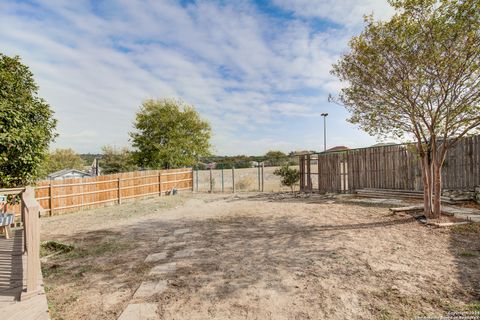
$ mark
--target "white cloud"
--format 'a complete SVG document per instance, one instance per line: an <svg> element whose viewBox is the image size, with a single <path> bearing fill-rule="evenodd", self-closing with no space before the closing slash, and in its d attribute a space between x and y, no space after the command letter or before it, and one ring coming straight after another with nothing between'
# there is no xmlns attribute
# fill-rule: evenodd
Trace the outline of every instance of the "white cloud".
<svg viewBox="0 0 480 320"><path fill-rule="evenodd" d="M57 0L51 1L44 0L32 5L12 3L3 4L0 8L0 40L3 52L10 55L19 54L31 68L40 86L40 92L53 107L59 120L58 147L72 147L80 152L97 152L104 144L128 145L128 133L131 129L135 111L144 99L160 97L177 97L195 105L204 117L211 121L214 131L214 143L218 153L261 153L270 148L299 149L293 137L277 138L279 127L286 127L307 117L317 117L319 105L325 109L327 93L338 90L339 84L329 73L332 64L345 48L352 31L347 31L350 24L356 21L358 12L371 7L384 8L370 0L362 4L350 3L353 9L339 18L332 19L347 6L323 2L275 2L301 16L315 16L346 24L344 28L317 30L301 19L279 22L262 14L249 2L222 3L200 2L182 6L173 1L110 1L106 7L93 10L92 3L101 6L100 2ZM338 117L344 117L344 112L338 111Z"/></svg>
<svg viewBox="0 0 480 320"><path fill-rule="evenodd" d="M293 1L289 0L273 0L274 3L285 10L293 11L297 15L303 17L327 19L340 25L355 26L363 22L363 16L373 13L375 18L380 19L388 18L393 14L393 10L386 0L344 0L340 1L336 0L297 0Z"/></svg>

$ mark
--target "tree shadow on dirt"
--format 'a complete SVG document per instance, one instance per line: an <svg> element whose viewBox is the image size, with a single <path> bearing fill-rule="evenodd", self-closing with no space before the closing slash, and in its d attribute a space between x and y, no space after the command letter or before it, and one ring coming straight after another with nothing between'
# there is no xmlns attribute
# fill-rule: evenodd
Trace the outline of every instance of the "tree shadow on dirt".
<svg viewBox="0 0 480 320"><path fill-rule="evenodd" d="M476 223L474 224L460 225L452 228L449 230L450 236L450 250L453 256L456 267L456 276L462 285L462 287L457 294L463 296L464 301L470 304L470 310L480 312L480 223Z"/></svg>
<svg viewBox="0 0 480 320"><path fill-rule="evenodd" d="M314 271L313 265L320 263L338 267L333 272L349 274L348 265L353 258L345 243L355 239L350 231L370 230L373 234L375 229L383 229L411 223L416 220L411 217L364 223L329 225L310 225L293 221L285 217L263 219L242 216L200 220L180 220L176 222L160 223L151 220L147 230L161 226L163 233L171 234L175 229L188 227L192 232L156 246L158 251L166 250L171 260L178 262L177 271L169 276L170 282L181 295L187 296L193 292L197 295L204 295L206 299L225 299L248 287L260 285L273 288L277 291L291 291L292 287L286 287L283 279L285 272L301 278ZM191 256L175 260L175 253L187 248L192 252ZM145 225L132 226L136 232L145 232ZM167 295L163 299L173 298ZM175 246L175 242L182 244Z"/></svg>
<svg viewBox="0 0 480 320"><path fill-rule="evenodd" d="M77 245L82 253L72 258L65 257L53 262L65 270L46 281L71 284L81 291L93 288L105 294L127 289L129 294L110 309L115 316L122 310L142 281L146 279L161 278L168 281L168 290L152 298L162 306L181 301L187 305L193 299L217 302L228 299L234 299L246 289L256 287L277 292L294 298L307 292L320 302L322 293L322 282L332 278L345 279L346 284L354 286L357 280L378 282L379 288L377 302L383 299L382 295L392 291L389 283L400 277L416 281L413 274L407 274L402 270L396 272L373 270L360 248L352 249L351 244L382 234L385 239L393 228L419 228L415 217L383 216L361 223L318 224L294 219L288 216L259 216L227 215L217 218L185 218L162 220L161 216L124 226L60 236L61 240ZM456 293L468 301L479 300L480 269L478 256L474 256L480 249L479 233L468 234L451 233L451 249L457 265L457 275L466 288ZM177 262L176 272L155 276L149 275L149 271L157 264ZM271 199L268 194L256 194L238 199L252 201L289 201L306 203L305 199ZM166 259L153 263L144 263L145 259L150 253L166 252ZM90 314L104 316L106 306L99 305ZM187 233L174 236L174 230L189 228ZM295 283L307 283L307 287L294 287L287 279ZM397 302L408 306L415 303L411 300ZM87 251L91 247L101 247L98 251ZM237 201L235 196L221 201ZM397 300L399 296L392 296L391 300ZM158 241L161 236L166 240Z"/></svg>

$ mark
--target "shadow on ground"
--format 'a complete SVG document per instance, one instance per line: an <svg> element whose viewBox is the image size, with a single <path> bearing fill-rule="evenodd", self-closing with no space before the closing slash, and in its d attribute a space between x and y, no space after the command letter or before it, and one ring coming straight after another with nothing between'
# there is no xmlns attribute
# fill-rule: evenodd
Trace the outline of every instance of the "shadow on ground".
<svg viewBox="0 0 480 320"><path fill-rule="evenodd" d="M161 316L167 319L176 316L183 320L196 313L214 318L254 318L259 315L268 318L276 318L262 309L268 304L268 295L274 292L277 300L283 303L287 318L320 318L341 319L354 317L360 319L392 319L444 313L461 308L462 302L473 302L479 299L479 233L440 231L421 226L411 216L362 216L362 207L352 205L343 208L351 215L340 218L329 212L318 220L312 220L303 212L304 220L283 214L259 215L222 215L195 219L187 218L165 220L160 217L133 223L126 228L113 228L60 236L56 239L74 244L76 248L73 252L53 258L44 265L45 281L50 288L47 292L54 309L53 314L59 318L74 319L89 315L93 318L115 319L130 300L141 281L153 277L148 275L153 265L144 263L145 256L155 252L167 252L168 261L177 261L177 272L166 276L170 289L150 300L159 303ZM262 205L269 203L328 203L329 198L308 199L287 197L279 200L266 193L239 198L216 197L213 201L244 205L241 201L255 201ZM443 237L450 237L450 250L455 260L456 270L442 271L440 252L444 253L444 247L422 248ZM457 277L462 285L453 287L440 278ZM189 233L173 237L173 231L184 228L190 229ZM176 253L187 250L193 254L176 259ZM362 217L362 222L356 222L356 214ZM165 237L166 241L156 242L160 237ZM242 306L238 312L236 303Z"/></svg>

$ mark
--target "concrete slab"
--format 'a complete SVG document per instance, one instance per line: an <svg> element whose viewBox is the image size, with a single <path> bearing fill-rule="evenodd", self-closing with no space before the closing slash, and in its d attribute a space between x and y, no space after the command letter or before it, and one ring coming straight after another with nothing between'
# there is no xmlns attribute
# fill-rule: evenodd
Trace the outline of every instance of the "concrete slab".
<svg viewBox="0 0 480 320"><path fill-rule="evenodd" d="M478 209L468 208L457 207L449 206L442 206L442 213L446 214L455 215L474 215L472 216L479 215L480 217L480 212Z"/></svg>
<svg viewBox="0 0 480 320"><path fill-rule="evenodd" d="M148 255L146 259L145 260L146 263L157 262L166 259L167 255L167 252L158 252L160 253L155 253Z"/></svg>
<svg viewBox="0 0 480 320"><path fill-rule="evenodd" d="M164 244L175 241L176 239L175 237L170 235L171 236L168 236L160 237L158 241L156 242L159 244Z"/></svg>
<svg viewBox="0 0 480 320"><path fill-rule="evenodd" d="M173 232L174 236L182 235L190 232L190 229L186 228L184 229L178 229Z"/></svg>
<svg viewBox="0 0 480 320"><path fill-rule="evenodd" d="M174 253L173 258L183 258L190 257L194 254L194 250L192 249L182 249L184 250L180 250Z"/></svg>
<svg viewBox="0 0 480 320"><path fill-rule="evenodd" d="M157 308L157 305L152 303L141 303L137 304L129 304L117 320L153 320L160 319L156 312Z"/></svg>
<svg viewBox="0 0 480 320"><path fill-rule="evenodd" d="M185 239L200 237L200 234L198 233L186 233L188 234L184 234L183 237Z"/></svg>
<svg viewBox="0 0 480 320"><path fill-rule="evenodd" d="M358 203L367 204L372 204L391 205L401 205L406 203L403 200L399 199L379 198L355 198L351 199L345 199L346 202Z"/></svg>
<svg viewBox="0 0 480 320"><path fill-rule="evenodd" d="M188 244L184 241L180 242L177 242L169 243L168 246L165 247L168 249L170 249L174 247L182 247L187 245Z"/></svg>
<svg viewBox="0 0 480 320"><path fill-rule="evenodd" d="M176 271L176 263L174 262L170 262L172 263L167 263L159 265L151 269L150 274L151 275L160 275L165 274L172 273Z"/></svg>
<svg viewBox="0 0 480 320"><path fill-rule="evenodd" d="M163 292L167 289L167 281L165 280L160 280L156 281L144 281L137 290L134 295L134 299L136 298L140 299L141 298L147 298L152 296L156 294L159 294Z"/></svg>

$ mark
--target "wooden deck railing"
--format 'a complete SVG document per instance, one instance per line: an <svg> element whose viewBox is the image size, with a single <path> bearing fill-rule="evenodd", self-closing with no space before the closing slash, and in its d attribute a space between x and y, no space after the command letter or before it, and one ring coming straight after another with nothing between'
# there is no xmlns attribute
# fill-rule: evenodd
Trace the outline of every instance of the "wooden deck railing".
<svg viewBox="0 0 480 320"><path fill-rule="evenodd" d="M39 277L41 272L40 257L40 224L39 219L41 208L35 197L35 190L31 187L27 187L21 196L22 202L22 214L24 226L24 236L26 260L26 289L22 294L22 299L27 297L35 293L39 290Z"/></svg>
<svg viewBox="0 0 480 320"><path fill-rule="evenodd" d="M40 263L40 226L39 219L41 208L35 197L35 191L33 187L27 187L25 188L20 188L0 189L0 194L7 195L20 196L21 220L23 223L23 233L24 245L23 270L25 286L20 299L25 299L39 292L41 266Z"/></svg>

